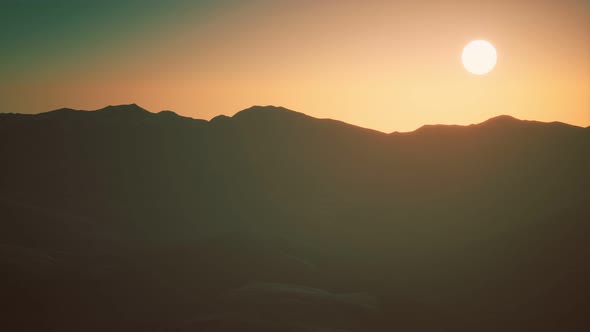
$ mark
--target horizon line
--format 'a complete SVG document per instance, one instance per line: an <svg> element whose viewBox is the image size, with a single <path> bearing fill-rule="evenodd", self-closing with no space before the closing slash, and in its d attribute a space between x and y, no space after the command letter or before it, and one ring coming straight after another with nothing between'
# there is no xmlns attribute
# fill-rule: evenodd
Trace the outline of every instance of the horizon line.
<svg viewBox="0 0 590 332"><path fill-rule="evenodd" d="M373 131L385 134L403 134L412 133L424 128L435 127L468 127L480 125L495 119L508 118L521 122L548 124L560 124L583 129L588 129L590 126L585 127L560 121L543 121L527 119L520 119L508 114L500 114L475 123L465 124L426 123L413 130L407 131L397 131L387 132L372 128L365 127L333 118L323 118L317 117L298 111L287 108L283 106L269 105L255 105L242 109L231 115L220 114L213 116L209 119L196 118L183 115L169 109L165 109L155 112L149 110L135 103L121 104L114 105L110 104L101 108L89 110L85 109L79 109L64 107L42 112L36 113L0 112L0 114L16 114L33 116L67 110L79 112L93 112L102 111L108 108L136 107L151 114L155 115L166 112L170 112L180 117L193 120L210 122L214 119L220 117L225 117L232 118L236 115L244 111L259 108L281 109L290 112L300 114L318 120L328 120L342 123L359 128Z"/></svg>

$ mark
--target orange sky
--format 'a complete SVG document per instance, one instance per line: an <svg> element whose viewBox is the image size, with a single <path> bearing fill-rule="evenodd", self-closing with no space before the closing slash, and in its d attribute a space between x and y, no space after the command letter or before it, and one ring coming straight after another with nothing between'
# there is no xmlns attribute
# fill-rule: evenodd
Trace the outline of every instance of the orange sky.
<svg viewBox="0 0 590 332"><path fill-rule="evenodd" d="M231 115L252 105L279 105L317 117L327 117L387 132L412 130L424 124L467 124L479 122L500 114L509 114L518 118L545 121L559 121L590 127L590 3L582 0L550 1L304 1L222 1L223 5L201 5L184 3L149 13L130 11L138 19L107 13L89 23L90 17L61 27L52 34L39 26L21 37L16 25L8 37L27 41L10 55L0 57L0 88L1 112L35 113L63 107L95 109L111 104L135 103L152 111L169 109L186 116L208 119L219 114ZM497 47L499 63L490 74L481 76L470 75L461 65L461 49L472 39L487 39Z"/></svg>

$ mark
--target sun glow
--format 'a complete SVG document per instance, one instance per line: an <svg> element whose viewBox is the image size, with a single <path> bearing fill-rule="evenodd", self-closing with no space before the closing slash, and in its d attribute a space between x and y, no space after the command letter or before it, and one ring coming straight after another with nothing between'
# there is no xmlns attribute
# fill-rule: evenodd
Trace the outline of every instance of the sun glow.
<svg viewBox="0 0 590 332"><path fill-rule="evenodd" d="M475 40L466 45L462 54L462 61L466 70L473 74L482 75L489 73L495 66L497 61L497 52L493 45L487 41L483 40Z"/></svg>

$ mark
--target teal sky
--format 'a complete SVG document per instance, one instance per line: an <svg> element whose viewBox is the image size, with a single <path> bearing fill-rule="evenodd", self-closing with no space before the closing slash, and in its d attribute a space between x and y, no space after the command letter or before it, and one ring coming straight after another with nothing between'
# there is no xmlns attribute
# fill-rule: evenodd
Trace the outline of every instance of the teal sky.
<svg viewBox="0 0 590 332"><path fill-rule="evenodd" d="M48 68L58 68L81 59L85 62L94 57L100 57L104 54L122 52L138 47L151 39L156 39L168 29L174 26L174 22L190 14L192 20L206 20L208 16L228 5L231 1L148 0L103 0L99 1L89 0L23 0L19 1L7 0L0 5L0 43L2 51L0 55L0 72L4 75L16 77Z"/></svg>

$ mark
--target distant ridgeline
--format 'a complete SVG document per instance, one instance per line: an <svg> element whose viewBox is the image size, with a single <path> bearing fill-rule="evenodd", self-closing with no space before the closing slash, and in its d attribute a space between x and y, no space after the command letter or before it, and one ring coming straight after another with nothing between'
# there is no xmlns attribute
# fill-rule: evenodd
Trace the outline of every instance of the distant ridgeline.
<svg viewBox="0 0 590 332"><path fill-rule="evenodd" d="M317 119L279 107L253 107L230 117L220 116L208 121L181 117L170 111L153 114L134 104L87 111L64 109L36 115L0 114L0 267L1 329L7 331L547 331L588 331L590 314L590 129L563 124L523 121L503 115L472 126L425 126L413 132L386 134L327 119Z"/></svg>

